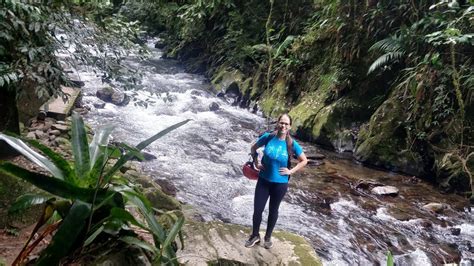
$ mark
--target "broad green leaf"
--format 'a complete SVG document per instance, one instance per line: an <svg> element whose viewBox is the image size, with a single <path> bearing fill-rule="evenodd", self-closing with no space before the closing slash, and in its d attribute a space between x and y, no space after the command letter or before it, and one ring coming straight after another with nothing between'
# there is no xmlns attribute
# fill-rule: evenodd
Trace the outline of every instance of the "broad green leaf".
<svg viewBox="0 0 474 266"><path fill-rule="evenodd" d="M77 113L73 113L72 118L72 137L71 141L74 158L76 175L79 179L83 179L87 176L90 169L90 158L86 132L82 118Z"/></svg>
<svg viewBox="0 0 474 266"><path fill-rule="evenodd" d="M69 182L74 184L75 182L74 176L74 172L70 165L69 166L69 162L64 159L61 155L55 152L51 149L35 140L27 139L22 139L31 145L32 146L38 149L51 159L55 165L56 166L63 172L65 181Z"/></svg>
<svg viewBox="0 0 474 266"><path fill-rule="evenodd" d="M87 218L89 217L91 210L91 206L88 204L77 200L72 206L68 214L64 219L51 241L49 245L42 253L36 264L41 266L43 265L47 266L52 265L59 265L60 260L70 254L79 237L84 234L83 230L87 223Z"/></svg>
<svg viewBox="0 0 474 266"><path fill-rule="evenodd" d="M64 179L63 172L52 162L42 155L38 153L29 147L22 141L16 138L0 133L0 140L3 140L13 148L19 152L30 160L34 163L42 167L47 170L55 177L60 179Z"/></svg>
<svg viewBox="0 0 474 266"><path fill-rule="evenodd" d="M98 129L94 136L92 141L89 146L89 151L91 170L95 164L97 159L103 151L102 146L107 146L108 144L109 138L111 133L115 126L111 125L107 125Z"/></svg>
<svg viewBox="0 0 474 266"><path fill-rule="evenodd" d="M37 187L46 191L54 195L59 196L63 198L74 199L78 199L82 200L86 202L92 202L94 197L95 191L92 189L78 187L59 179L48 176L34 172L31 172L27 170L10 163L6 162L0 162L0 172L12 176L20 178L29 182ZM96 197L96 201L101 201L108 197L109 195L115 193L110 191L104 190L99 190Z"/></svg>
<svg viewBox="0 0 474 266"><path fill-rule="evenodd" d="M17 198L17 199L8 210L9 213L14 213L25 210L33 206L42 204L46 202L51 199L51 196L40 195L30 194L26 194Z"/></svg>

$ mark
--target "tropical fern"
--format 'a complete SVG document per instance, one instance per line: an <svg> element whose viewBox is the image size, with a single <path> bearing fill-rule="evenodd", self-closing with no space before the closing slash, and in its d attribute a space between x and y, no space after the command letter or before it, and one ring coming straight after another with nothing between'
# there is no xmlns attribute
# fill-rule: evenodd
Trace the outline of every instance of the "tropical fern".
<svg viewBox="0 0 474 266"><path fill-rule="evenodd" d="M405 56L406 51L403 45L403 40L401 36L393 35L379 41L375 43L370 47L369 51L379 51L385 53L375 60L370 66L367 75L382 67L388 65L398 62Z"/></svg>
<svg viewBox="0 0 474 266"><path fill-rule="evenodd" d="M399 61L404 57L405 53L403 52L389 52L384 54L375 60L370 66L367 74L369 74L382 67Z"/></svg>

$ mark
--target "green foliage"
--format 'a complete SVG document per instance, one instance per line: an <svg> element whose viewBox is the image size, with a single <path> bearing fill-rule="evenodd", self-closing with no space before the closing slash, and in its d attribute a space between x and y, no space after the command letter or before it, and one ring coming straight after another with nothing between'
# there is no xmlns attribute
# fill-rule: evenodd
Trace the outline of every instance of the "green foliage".
<svg viewBox="0 0 474 266"><path fill-rule="evenodd" d="M44 237L48 231L58 228L50 244L42 253L38 261L38 265L54 265L67 256L72 256L78 250L85 251L81 247L90 245L99 237L112 239L117 238L122 239L126 243L136 245L143 248L150 246L136 237L135 233L130 229L129 224L137 226L149 232L154 236L154 247L146 248L153 252L155 262L176 264L175 252L171 244L179 233L184 221L182 217L178 219L168 233L156 220L154 211L147 199L128 182L114 175L119 168L139 151L158 139L175 129L189 122L189 119L165 129L134 147L129 147L111 168L107 163L110 154L115 153L108 146L108 140L112 130L112 126L104 126L98 130L90 144L88 143L83 121L78 115L74 113L72 127L72 140L74 160L72 167L51 150L46 147L33 142L49 159L38 153L27 146L19 139L0 133L0 139L5 141L18 151L53 175L49 176L27 170L7 162L0 163L0 172L7 175L18 177L57 197L48 197L40 195L25 195L19 198L11 208L12 212L20 211L28 207L40 204L45 204L43 214L32 232L32 236L45 224L56 215L60 215L61 220L47 227L42 235ZM31 247L37 245L37 240L29 246L30 238L16 260L19 264L26 258ZM144 220L140 221L128 211L135 208Z"/></svg>
<svg viewBox="0 0 474 266"><path fill-rule="evenodd" d="M460 5L455 1L366 1L362 3L351 1L300 1L288 4L283 1L247 1L243 3L226 1L195 1L184 2L175 12L176 16L166 22L168 44L173 47L170 54L188 62L207 68L210 75L218 67L230 67L254 78L255 86L262 86L264 79L268 84L267 88L258 88L252 96L256 98L275 94L267 91L277 87L276 82L284 79L288 88L279 100L283 106L304 101L298 98L321 88L321 78L334 69L339 73L331 82L331 94L335 95L326 102L332 102L352 90L364 93L369 90L382 90L373 94L385 99L376 100L378 104L383 102L392 89L403 104L405 116L399 121L402 143L409 143L407 148L422 156L427 169L437 169L434 158L453 150L465 159L472 147L472 122L466 122L467 114L473 94L472 61L468 55L472 54L472 20L474 9L471 2ZM161 6L167 6L167 1L160 1ZM312 75L307 80L299 81L307 75ZM458 168L464 173L460 176L466 176L465 169ZM259 77L253 77L255 72L260 73Z"/></svg>
<svg viewBox="0 0 474 266"><path fill-rule="evenodd" d="M58 62L54 56L54 41L51 31L53 26L49 20L50 9L44 6L31 4L17 0L4 0L0 7L0 50L0 87L15 89L22 88L17 84L20 82L35 84L37 94L39 98L44 97L56 96L59 93L57 89L60 83L65 81Z"/></svg>
<svg viewBox="0 0 474 266"><path fill-rule="evenodd" d="M390 36L387 38L382 40L375 43L369 50L370 51L378 50L385 53L373 62L369 68L368 73L369 74L375 71L384 66L400 61L405 55L406 51L403 47L402 40L402 36Z"/></svg>
<svg viewBox="0 0 474 266"><path fill-rule="evenodd" d="M387 253L387 266L394 266L394 263L393 256L390 250Z"/></svg>

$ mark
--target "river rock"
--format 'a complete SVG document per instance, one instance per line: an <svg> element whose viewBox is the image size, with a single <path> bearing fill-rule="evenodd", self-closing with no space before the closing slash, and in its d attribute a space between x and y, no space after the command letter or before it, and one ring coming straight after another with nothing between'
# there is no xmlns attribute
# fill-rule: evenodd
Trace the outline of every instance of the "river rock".
<svg viewBox="0 0 474 266"><path fill-rule="evenodd" d="M154 47L158 49L162 49L165 48L166 44L164 41L165 40L159 39L158 38L157 42L156 42Z"/></svg>
<svg viewBox="0 0 474 266"><path fill-rule="evenodd" d="M116 91L113 92L111 96L111 103L118 105L122 104L122 103L125 99L125 94L122 92L116 90Z"/></svg>
<svg viewBox="0 0 474 266"><path fill-rule="evenodd" d="M192 90L191 93L191 95L196 96L203 96L203 92L198 90Z"/></svg>
<svg viewBox="0 0 474 266"><path fill-rule="evenodd" d="M154 187L150 187L152 188L146 188L143 192L146 197L151 203L154 208L165 210L177 210L181 209L181 204L174 198L165 194L161 189L157 189Z"/></svg>
<svg viewBox="0 0 474 266"><path fill-rule="evenodd" d="M239 225L229 224L215 221L209 222L197 222L188 219L183 229L184 241L184 249L177 251L178 263L186 265L311 265L318 266L322 264L311 245L302 237L287 232L275 231L272 236L273 247L270 249L266 249L259 245L249 248L243 246L250 233L250 229ZM261 236L265 233L261 231ZM227 262L231 264L223 264Z"/></svg>
<svg viewBox="0 0 474 266"><path fill-rule="evenodd" d="M452 235L456 235L456 236L460 235L461 231L461 228L450 228L450 231Z"/></svg>
<svg viewBox="0 0 474 266"><path fill-rule="evenodd" d="M85 86L85 82L84 81L76 80L69 80L69 81L73 87L77 87L81 88L81 87Z"/></svg>
<svg viewBox="0 0 474 266"><path fill-rule="evenodd" d="M355 186L356 189L363 189L368 190L378 186L383 186L383 184L379 182L371 180L359 180Z"/></svg>
<svg viewBox="0 0 474 266"><path fill-rule="evenodd" d="M308 159L308 165L317 166L319 166L325 164L324 161L320 160L316 160Z"/></svg>
<svg viewBox="0 0 474 266"><path fill-rule="evenodd" d="M219 104L218 104L215 102L214 102L210 104L209 109L211 111L216 111L220 108Z"/></svg>
<svg viewBox="0 0 474 266"><path fill-rule="evenodd" d="M102 109L104 108L106 103L102 101L101 102L97 102L93 103L93 106L98 109Z"/></svg>
<svg viewBox="0 0 474 266"><path fill-rule="evenodd" d="M399 192L399 189L393 186L378 186L371 189L371 193L378 195L391 196L397 196Z"/></svg>
<svg viewBox="0 0 474 266"><path fill-rule="evenodd" d="M436 213L441 213L446 209L446 205L445 205L441 203L429 203L425 205L424 204L423 208L429 211Z"/></svg>
<svg viewBox="0 0 474 266"><path fill-rule="evenodd" d="M166 179L154 179L155 182L161 187L162 191L168 195L175 197L177 194L177 189L175 185L173 183Z"/></svg>
<svg viewBox="0 0 474 266"><path fill-rule="evenodd" d="M113 103L117 105L121 105L124 101L125 99L125 95L122 91L115 89L111 87L105 87L97 90L96 95L98 98L105 102L109 102Z"/></svg>
<svg viewBox="0 0 474 266"><path fill-rule="evenodd" d="M326 158L326 156L322 154L316 153L312 154L308 154L307 157L308 159L317 160L322 160Z"/></svg>

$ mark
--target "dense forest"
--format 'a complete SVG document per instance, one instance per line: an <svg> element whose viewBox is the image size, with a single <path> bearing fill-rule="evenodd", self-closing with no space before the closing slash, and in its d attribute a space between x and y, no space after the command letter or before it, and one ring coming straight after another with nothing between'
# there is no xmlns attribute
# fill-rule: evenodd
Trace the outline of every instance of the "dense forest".
<svg viewBox="0 0 474 266"><path fill-rule="evenodd" d="M296 137L321 145L327 149L351 154L362 163L425 178L445 192L456 192L474 201L474 77L473 73L474 15L474 1L440 0L415 1L409 0L352 1L322 0L234 1L230 0L128 1L40 1L0 0L0 131L18 134L40 105L53 96L68 97L60 92L60 85L73 85L57 57L57 52L75 46L74 59L96 65L104 71L104 80L126 79L132 87L140 75L122 65L123 47L142 45L147 37L159 37L156 47L164 50L164 57L178 59L189 72L204 74L212 83L211 92L238 95L234 104L273 118L286 112L293 116ZM151 217L146 217L161 251L151 248L156 260L172 259L174 252L166 235ZM73 196L87 202L91 200L88 189L95 188L94 202L100 189L106 187L104 180L89 179L86 183L71 177L84 194ZM136 223L124 211L124 198L104 205L114 209L118 221ZM117 189L113 194L102 194L104 202L119 194L138 205L142 196L126 194ZM91 42L87 44L70 39L66 42L61 36L65 32L87 38ZM13 154L11 147L0 140L0 156ZM91 209L79 203L71 206L80 216ZM37 145L58 163L64 166L65 162L49 152L48 148ZM182 223L179 219L169 234L174 238ZM123 163L137 153L137 149L128 147L129 152ZM92 53L91 48L99 51L110 50L108 54ZM145 213L151 209L148 203L140 207ZM75 128L81 128L81 120L77 117ZM99 231L86 235L97 237ZM77 137L86 134L80 129ZM79 142L89 144L83 137ZM9 168L13 172L21 170Z"/></svg>
<svg viewBox="0 0 474 266"><path fill-rule="evenodd" d="M253 108L256 103L266 116L274 117L283 112L288 112L294 117L298 136L338 151L350 151L361 162L424 177L438 184L446 191L469 191L472 183L473 163L473 109L472 102L474 82L472 74L473 32L473 2L467 1L237 1L216 0L212 1L160 1L144 3L125 2L122 11L129 19L142 21L148 32L158 34L166 45L167 56L177 58L185 62L189 70L206 73L215 85L216 90L232 91L237 89L241 95L238 105Z"/></svg>

